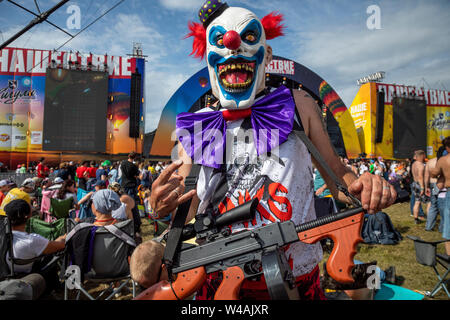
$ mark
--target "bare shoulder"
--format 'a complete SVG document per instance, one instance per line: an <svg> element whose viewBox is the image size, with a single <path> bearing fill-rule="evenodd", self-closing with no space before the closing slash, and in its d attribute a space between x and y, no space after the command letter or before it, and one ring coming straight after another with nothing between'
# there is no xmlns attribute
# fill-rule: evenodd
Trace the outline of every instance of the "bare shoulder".
<svg viewBox="0 0 450 320"><path fill-rule="evenodd" d="M307 92L306 91L301 89L302 90L293 90L293 96L299 110L299 111L307 113L314 113L317 108L318 110L318 106L316 102L312 96Z"/></svg>
<svg viewBox="0 0 450 320"><path fill-rule="evenodd" d="M432 158L434 159L429 160L426 165L427 168L432 168L436 166L437 162L437 158Z"/></svg>
<svg viewBox="0 0 450 320"><path fill-rule="evenodd" d="M447 155L442 157L441 157L437 163L437 167L439 167L443 169L446 168L450 168L450 154Z"/></svg>

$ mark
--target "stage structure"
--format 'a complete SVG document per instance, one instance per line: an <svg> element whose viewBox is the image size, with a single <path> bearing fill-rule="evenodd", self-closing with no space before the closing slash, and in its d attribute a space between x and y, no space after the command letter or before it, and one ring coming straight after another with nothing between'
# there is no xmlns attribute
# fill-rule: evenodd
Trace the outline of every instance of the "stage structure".
<svg viewBox="0 0 450 320"><path fill-rule="evenodd" d="M350 108L350 112L354 120L362 150L369 158L382 157L388 159L402 159L411 158L415 150L425 150L428 158L434 158L445 137L450 136L450 92L442 90L427 89L410 86L389 84L374 82L370 82L361 86Z"/></svg>
<svg viewBox="0 0 450 320"><path fill-rule="evenodd" d="M357 157L361 152L357 133L349 111L339 96L327 82L311 70L296 62L282 57L275 56L266 69L266 85L272 87L278 87L283 85L294 90L302 89L308 92L317 102L323 112L329 134L336 151L342 156ZM163 110L160 122L155 134L151 148L149 158L170 158L175 145L173 133L176 126L176 116L183 112L195 112L214 102L211 91L208 69L204 68L194 75L181 86L171 98Z"/></svg>
<svg viewBox="0 0 450 320"><path fill-rule="evenodd" d="M133 150L141 154L144 134L144 91L145 59L139 44L135 44L133 54L126 57L74 52L59 52L35 49L5 48L0 53L0 161L12 169L19 164L28 164L44 157L52 163L57 163L64 160L100 159L112 159L121 157Z"/></svg>

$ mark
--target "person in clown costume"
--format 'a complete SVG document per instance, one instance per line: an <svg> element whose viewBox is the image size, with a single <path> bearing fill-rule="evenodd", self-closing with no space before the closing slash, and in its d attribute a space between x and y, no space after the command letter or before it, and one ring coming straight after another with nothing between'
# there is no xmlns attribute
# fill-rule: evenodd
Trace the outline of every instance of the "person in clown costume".
<svg viewBox="0 0 450 320"><path fill-rule="evenodd" d="M320 109L313 98L300 89L292 91L283 86L276 89L265 88L265 68L272 60L272 49L266 41L283 35L282 14L272 13L261 19L245 8L232 7L220 0L209 0L199 10L200 23L189 23L189 36L194 38L192 54L200 58L206 57L213 94L218 101L215 105L193 113L180 114L177 118L177 133L180 159L168 167L154 183L150 200L155 216L164 217L175 211L180 204L192 199L191 207L187 221L211 207L220 215L256 197L260 200L254 220L232 225L233 232L260 227L271 223L291 220L297 225L316 219L314 205L313 162L319 170L335 199L351 204L350 199L337 189L327 173L311 156L306 146L293 132L294 128L301 128L316 147L326 162L350 193L360 200L364 209L373 214L393 204L396 198L396 191L388 182L378 176L367 173L358 178L354 173L342 164L331 143L322 121ZM301 299L325 299L319 281L319 264L323 257L320 243L311 245L298 242L286 248L285 253L296 279L296 283ZM242 299L269 299L267 288L263 278L258 281L246 280L242 286L240 295ZM197 189L184 194L184 179L189 175L193 162L201 165ZM211 299L220 280L220 275L211 275L203 289L197 295L197 299Z"/></svg>

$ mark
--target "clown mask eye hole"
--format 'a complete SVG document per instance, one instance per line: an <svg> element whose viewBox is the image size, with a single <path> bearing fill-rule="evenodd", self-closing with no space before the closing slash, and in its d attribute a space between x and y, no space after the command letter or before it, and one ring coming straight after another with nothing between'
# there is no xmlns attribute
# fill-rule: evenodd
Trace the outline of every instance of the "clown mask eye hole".
<svg viewBox="0 0 450 320"><path fill-rule="evenodd" d="M249 31L245 33L242 38L244 38L242 39L248 43L255 43L257 40L257 35L256 33L252 31Z"/></svg>
<svg viewBox="0 0 450 320"><path fill-rule="evenodd" d="M223 36L223 34L218 32L215 37L216 38L215 41L217 45L218 46L220 47L224 45Z"/></svg>

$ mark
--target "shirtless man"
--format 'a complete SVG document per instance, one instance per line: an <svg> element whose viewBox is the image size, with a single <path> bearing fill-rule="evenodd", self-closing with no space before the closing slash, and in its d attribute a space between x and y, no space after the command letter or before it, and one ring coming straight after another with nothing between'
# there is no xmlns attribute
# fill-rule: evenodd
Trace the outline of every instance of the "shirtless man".
<svg viewBox="0 0 450 320"><path fill-rule="evenodd" d="M450 240L450 185L450 136L444 139L443 144L448 154L439 159L435 168L430 168L430 175L435 178L444 177L445 181L444 185L447 189L447 193L446 193L444 210L442 216L444 220L443 234L442 235L444 239ZM445 246L447 255L450 255L450 241L446 241Z"/></svg>
<svg viewBox="0 0 450 320"><path fill-rule="evenodd" d="M444 188L444 177L440 177L439 179L431 177L430 172L430 168L435 168L437 164L438 158L433 158L427 162L425 169L425 186L426 194L430 199L430 200L427 206L427 212L426 231L432 231L435 225L437 219L437 215L440 214L441 218L441 223L439 228L439 232L442 232L443 224L443 220L442 218L443 212L440 212L438 203L438 199L439 191Z"/></svg>
<svg viewBox="0 0 450 320"><path fill-rule="evenodd" d="M422 203L426 203L425 186L425 153L423 150L415 151L414 157L416 161L412 165L411 171L412 169L413 182L411 186L411 189L415 197L415 201L413 209L413 214L416 224L420 224L419 215L419 211Z"/></svg>

